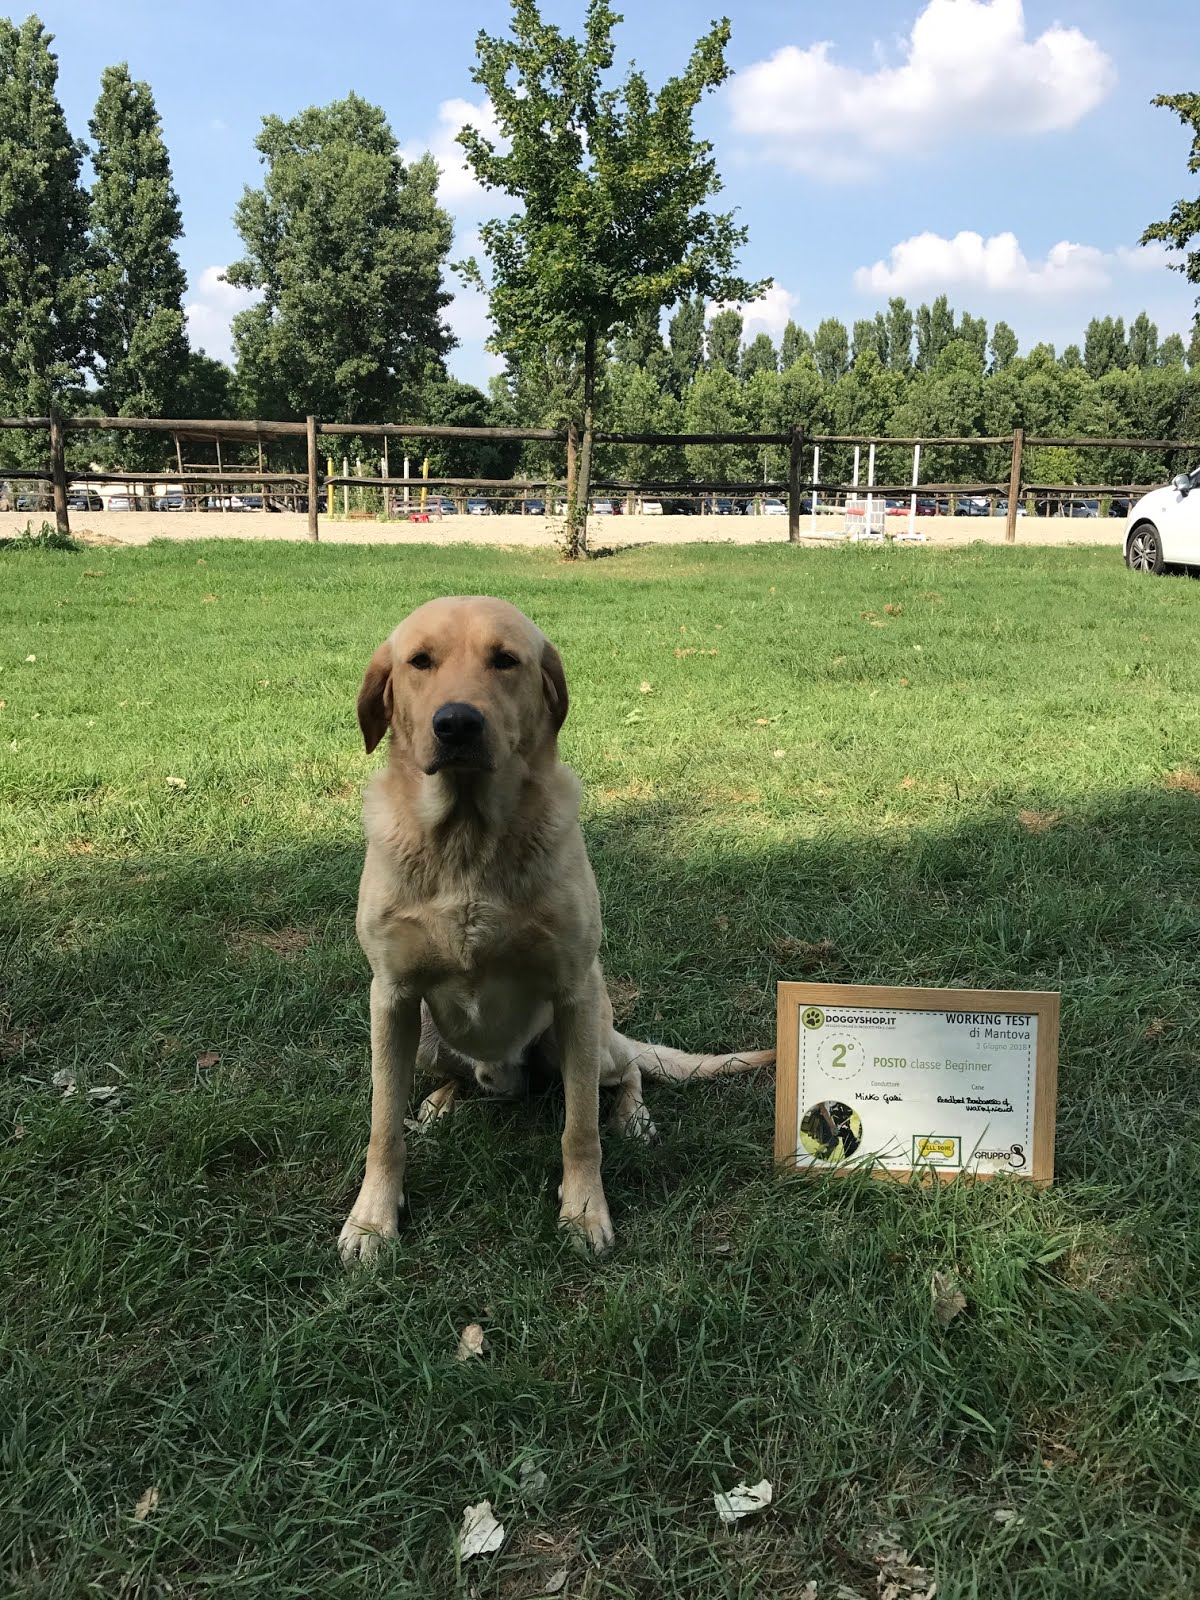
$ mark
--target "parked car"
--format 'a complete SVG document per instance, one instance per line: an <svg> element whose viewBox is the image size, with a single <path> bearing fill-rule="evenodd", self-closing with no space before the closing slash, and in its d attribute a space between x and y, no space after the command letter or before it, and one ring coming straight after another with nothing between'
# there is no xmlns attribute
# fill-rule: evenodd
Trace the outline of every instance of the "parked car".
<svg viewBox="0 0 1200 1600"><path fill-rule="evenodd" d="M662 516L664 513L664 507L662 502L657 500L644 500L640 502L640 511L642 515L653 516Z"/></svg>
<svg viewBox="0 0 1200 1600"><path fill-rule="evenodd" d="M114 494L109 496L106 509L111 512L125 512L136 511L141 509L137 496L129 494Z"/></svg>
<svg viewBox="0 0 1200 1600"><path fill-rule="evenodd" d="M920 516L935 516L943 514L942 508L937 500L927 496L923 497L918 495L916 503L916 514Z"/></svg>
<svg viewBox="0 0 1200 1600"><path fill-rule="evenodd" d="M489 501L479 498L471 498L466 501L466 510L469 515L493 515L493 509Z"/></svg>
<svg viewBox="0 0 1200 1600"><path fill-rule="evenodd" d="M599 500L594 500L591 504L591 513L595 515L615 515L614 506L612 500L603 499Z"/></svg>
<svg viewBox="0 0 1200 1600"><path fill-rule="evenodd" d="M84 491L76 491L69 494L67 498L68 511L85 512L96 512L104 510L103 502L97 494Z"/></svg>
<svg viewBox="0 0 1200 1600"><path fill-rule="evenodd" d="M209 511L240 511L244 509L244 502L240 496L232 494L218 495L208 495L204 507Z"/></svg>
<svg viewBox="0 0 1200 1600"><path fill-rule="evenodd" d="M765 516L787 516L787 507L783 500L775 497L769 497L762 500L761 514Z"/></svg>
<svg viewBox="0 0 1200 1600"><path fill-rule="evenodd" d="M1131 570L1158 575L1171 568L1200 568L1200 466L1190 472L1177 475L1168 486L1150 491L1135 502L1128 515L1124 541L1125 561Z"/></svg>
<svg viewBox="0 0 1200 1600"><path fill-rule="evenodd" d="M23 511L34 512L49 508L52 503L49 498L45 498L40 495L28 492L17 495L15 501L15 510L19 512Z"/></svg>
<svg viewBox="0 0 1200 1600"><path fill-rule="evenodd" d="M1080 500L1072 499L1064 505L1062 514L1072 517L1094 518L1099 516L1099 499L1089 498Z"/></svg>
<svg viewBox="0 0 1200 1600"><path fill-rule="evenodd" d="M996 511L998 515L1007 517L1009 503L1007 497L996 500ZM1023 500L1018 502L1016 510L1016 516L1021 517L1026 515L1026 507Z"/></svg>
<svg viewBox="0 0 1200 1600"><path fill-rule="evenodd" d="M520 504L520 509L523 514L530 515L545 515L545 503L543 499L526 497Z"/></svg>
<svg viewBox="0 0 1200 1600"><path fill-rule="evenodd" d="M709 514L718 515L735 515L735 508L732 500L726 497L712 497L705 502L705 509Z"/></svg>
<svg viewBox="0 0 1200 1600"><path fill-rule="evenodd" d="M1128 498L1115 496L1110 499L1108 513L1109 517L1127 517L1130 509L1130 502Z"/></svg>
<svg viewBox="0 0 1200 1600"><path fill-rule="evenodd" d="M989 512L989 503L987 497L981 496L962 495L956 497L956 516L987 516Z"/></svg>
<svg viewBox="0 0 1200 1600"><path fill-rule="evenodd" d="M154 509L159 512L182 512L185 508L185 499L182 491L172 490L156 498L154 504Z"/></svg>

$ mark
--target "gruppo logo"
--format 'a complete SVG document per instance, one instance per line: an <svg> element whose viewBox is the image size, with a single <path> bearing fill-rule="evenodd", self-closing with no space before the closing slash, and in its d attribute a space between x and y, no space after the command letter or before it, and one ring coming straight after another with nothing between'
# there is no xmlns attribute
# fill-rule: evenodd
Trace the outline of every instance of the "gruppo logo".
<svg viewBox="0 0 1200 1600"><path fill-rule="evenodd" d="M932 1134L925 1136L913 1136L913 1166L922 1164L943 1167L961 1167L961 1138L957 1136L947 1136Z"/></svg>
<svg viewBox="0 0 1200 1600"><path fill-rule="evenodd" d="M825 1019L822 1009L816 1006L809 1006L802 1012L801 1019L805 1028L812 1030L822 1028Z"/></svg>

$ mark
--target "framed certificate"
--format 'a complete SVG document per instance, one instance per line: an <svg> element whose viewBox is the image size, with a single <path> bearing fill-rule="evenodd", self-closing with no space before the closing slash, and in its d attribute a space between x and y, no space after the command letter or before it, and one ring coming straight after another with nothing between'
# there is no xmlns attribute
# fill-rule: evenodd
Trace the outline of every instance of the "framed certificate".
<svg viewBox="0 0 1200 1600"><path fill-rule="evenodd" d="M845 1172L868 1166L874 1175L989 1178L1001 1172L1049 1185L1053 1176L1060 996L1056 993L954 990L783 982L778 985L777 1078L775 1152L777 1163L795 1170Z"/></svg>

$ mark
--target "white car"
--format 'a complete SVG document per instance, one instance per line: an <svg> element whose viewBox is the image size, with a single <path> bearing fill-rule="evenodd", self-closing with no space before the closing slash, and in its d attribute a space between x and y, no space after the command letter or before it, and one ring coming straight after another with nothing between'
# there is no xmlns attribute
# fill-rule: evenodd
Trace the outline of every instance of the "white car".
<svg viewBox="0 0 1200 1600"><path fill-rule="evenodd" d="M1134 503L1127 518L1124 544L1126 564L1134 571L1158 574L1171 567L1200 567L1200 467L1189 473L1178 474L1169 486L1153 490Z"/></svg>
<svg viewBox="0 0 1200 1600"><path fill-rule="evenodd" d="M765 498L762 503L762 514L766 516L787 516L787 508L784 502L777 498Z"/></svg>

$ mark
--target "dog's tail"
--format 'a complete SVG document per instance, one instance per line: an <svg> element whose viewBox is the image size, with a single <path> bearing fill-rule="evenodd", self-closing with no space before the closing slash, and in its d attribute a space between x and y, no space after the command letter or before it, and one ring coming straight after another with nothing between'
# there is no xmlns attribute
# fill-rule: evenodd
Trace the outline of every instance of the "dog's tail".
<svg viewBox="0 0 1200 1600"><path fill-rule="evenodd" d="M666 1046L629 1039L614 1030L612 1037L613 1054L621 1067L634 1067L647 1077L664 1081L683 1082L693 1079L708 1079L749 1072L774 1065L776 1057L775 1049L718 1054L692 1054Z"/></svg>

